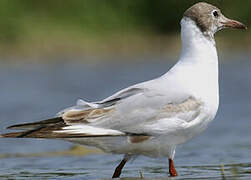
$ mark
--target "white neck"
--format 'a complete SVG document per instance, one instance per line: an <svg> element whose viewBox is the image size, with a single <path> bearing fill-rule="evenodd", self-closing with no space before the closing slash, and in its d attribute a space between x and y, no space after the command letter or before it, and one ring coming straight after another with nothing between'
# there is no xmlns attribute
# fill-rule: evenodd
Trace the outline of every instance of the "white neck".
<svg viewBox="0 0 251 180"><path fill-rule="evenodd" d="M209 38L209 36L203 34L197 26L194 21L189 18L183 18L181 22L181 28L182 50L181 55L179 61L162 77L168 81L168 82L173 81L173 83L179 84L183 89L190 90L192 94L196 97L202 98L206 101L214 105L212 106L218 107L218 59L215 44L214 38Z"/></svg>
<svg viewBox="0 0 251 180"><path fill-rule="evenodd" d="M182 46L182 50L180 60L184 60L184 61L188 60L192 62L197 61L199 61L199 63L217 63L218 61L217 53L215 45L215 41L212 33L210 36L207 32L207 34L202 33L198 26L196 25L194 21L189 18L185 17L181 19L181 32Z"/></svg>

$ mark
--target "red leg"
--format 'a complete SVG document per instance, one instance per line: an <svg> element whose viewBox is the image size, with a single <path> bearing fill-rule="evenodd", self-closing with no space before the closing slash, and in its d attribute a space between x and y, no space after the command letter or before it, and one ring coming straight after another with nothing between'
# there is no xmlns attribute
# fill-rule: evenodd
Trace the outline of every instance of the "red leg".
<svg viewBox="0 0 251 180"><path fill-rule="evenodd" d="M173 176L178 176L177 172L175 168L174 163L172 159L169 159L169 170L170 176L175 177Z"/></svg>

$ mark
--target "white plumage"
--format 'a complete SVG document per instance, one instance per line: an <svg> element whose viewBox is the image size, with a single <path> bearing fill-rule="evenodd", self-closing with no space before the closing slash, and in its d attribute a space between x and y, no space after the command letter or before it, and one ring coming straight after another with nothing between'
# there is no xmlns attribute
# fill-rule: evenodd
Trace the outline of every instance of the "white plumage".
<svg viewBox="0 0 251 180"><path fill-rule="evenodd" d="M134 155L141 154L140 152L147 151L144 155L155 156L164 156L169 155L172 157L176 145L184 142L198 134L207 127L208 123L215 117L218 107L219 102L218 89L218 59L214 40L206 38L193 21L188 18L183 18L181 22L182 46L182 51L179 62L165 74L159 78L131 86L131 87L124 89L100 102L86 103L85 101L78 101L77 107L73 107L61 113L66 115L65 120L68 113L80 113L87 109L94 108L110 108L111 111L95 118L91 117L87 118L88 124L71 126L57 132L72 133L81 133L85 134L98 135L102 134L102 129L104 136L108 132L115 135L119 133L142 134L146 134L153 137L139 143L130 143L127 138L120 138L121 142L117 142L117 138L112 137L102 138L91 138L97 144L101 144L97 141L102 141L102 146L106 146L106 144L113 144L113 138L117 144L104 149L109 152ZM91 140L81 139L77 139L77 143L89 144ZM108 107L105 103L115 99L120 99L115 103L108 103ZM102 149L103 147L97 146Z"/></svg>
<svg viewBox="0 0 251 180"><path fill-rule="evenodd" d="M246 26L237 21L226 18L216 7L206 3L197 3L186 11L181 21L181 28L182 50L181 55L177 63L165 74L158 78L128 87L101 101L95 102L87 102L83 100L78 100L76 106L68 108L58 113L58 117L51 119L33 123L15 125L8 127L14 129L23 129L27 131L21 132L3 134L1 137L10 137L59 138L77 143L96 147L110 153L125 154L124 158L114 172L113 177L119 177L122 169L126 162L131 156L143 155L154 157L164 156L169 158L169 172L171 176L177 176L173 161L176 146L187 141L202 132L214 118L218 109L219 102L218 67L218 60L214 37L214 33L224 28L228 27L242 29L246 29Z"/></svg>

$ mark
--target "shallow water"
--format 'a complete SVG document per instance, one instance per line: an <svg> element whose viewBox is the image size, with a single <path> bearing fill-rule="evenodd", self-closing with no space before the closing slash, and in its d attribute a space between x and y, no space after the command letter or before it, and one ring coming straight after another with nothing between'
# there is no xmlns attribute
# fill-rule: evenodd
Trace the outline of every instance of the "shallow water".
<svg viewBox="0 0 251 180"><path fill-rule="evenodd" d="M167 62L160 57L152 57L143 61L123 62L101 64L68 63L64 62L47 64L0 64L0 80L1 84L0 97L0 133L9 132L3 128L16 123L29 122L48 118L65 107L73 105L78 98L83 98L90 101L98 100L110 95L120 89L136 83L156 77L162 74L170 68L174 61ZM247 179L251 175L251 122L251 94L251 63L249 54L243 57L238 55L226 58L230 59L220 64L220 107L216 118L205 132L191 141L178 147L176 151L175 163L180 176L174 179ZM101 179L110 179L114 169L122 157L118 155L100 154L84 155L85 153L79 154L51 153L47 154L44 152L55 152L66 151L71 148L73 144L59 140L23 139L0 139L0 179ZM167 159L152 159L144 157L139 157L127 165L121 177L132 177L127 179L133 180L140 177L140 171L145 178L156 179L168 179L167 166ZM154 61L150 59L159 59Z"/></svg>

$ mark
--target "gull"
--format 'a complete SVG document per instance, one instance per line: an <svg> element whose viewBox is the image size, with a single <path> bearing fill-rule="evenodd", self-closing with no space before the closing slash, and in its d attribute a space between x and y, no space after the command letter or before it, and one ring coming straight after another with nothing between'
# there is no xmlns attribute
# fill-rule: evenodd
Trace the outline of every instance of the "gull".
<svg viewBox="0 0 251 180"><path fill-rule="evenodd" d="M18 138L37 138L60 139L84 145L96 147L108 153L119 154L123 154L124 158L116 168L112 177L119 178L123 168L127 161L140 155L144 155L150 157L167 157L169 161L169 172L170 176L177 176L178 174L174 165L174 158L176 146L189 140L201 133L215 117L218 109L219 102L218 59L214 35L218 31L225 28L247 29L245 25L237 21L226 18L216 6L203 2L195 4L184 12L181 22L181 31L182 49L180 57L177 63L166 73L158 78L137 84L124 89L103 100L95 102L87 102L83 100L78 100L75 106L65 109L58 113L56 117L38 122L13 125L7 128L12 129L24 130L17 132L2 134L1 137Z"/></svg>

